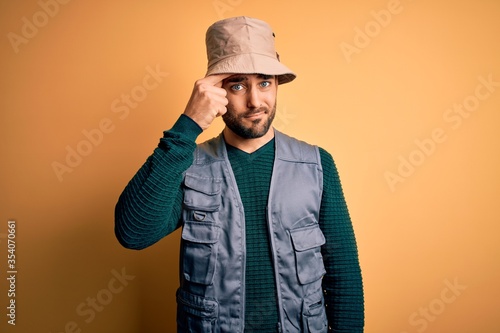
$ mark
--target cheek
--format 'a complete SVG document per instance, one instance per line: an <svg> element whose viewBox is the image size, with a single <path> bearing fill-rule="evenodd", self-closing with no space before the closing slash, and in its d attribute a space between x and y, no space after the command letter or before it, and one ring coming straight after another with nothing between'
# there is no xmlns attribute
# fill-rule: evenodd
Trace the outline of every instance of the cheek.
<svg viewBox="0 0 500 333"><path fill-rule="evenodd" d="M238 114L237 110L235 110L235 106L231 103L232 102L228 103L226 107L227 111L226 110L225 116L231 118L236 118Z"/></svg>
<svg viewBox="0 0 500 333"><path fill-rule="evenodd" d="M245 104L243 103L241 98L235 98L234 96L232 97L225 97L228 99L228 103L227 106L228 110L232 110L237 112L243 110L245 110Z"/></svg>
<svg viewBox="0 0 500 333"><path fill-rule="evenodd" d="M276 97L275 95L272 95L268 96L265 100L265 101L269 108L273 108L276 103Z"/></svg>
<svg viewBox="0 0 500 333"><path fill-rule="evenodd" d="M264 99L266 103L269 107L273 107L276 102L277 94L277 86L275 86L274 89L273 89L269 91L265 94Z"/></svg>
<svg viewBox="0 0 500 333"><path fill-rule="evenodd" d="M233 103L229 102L226 107L227 108L227 112L230 113L234 113L235 111L235 107Z"/></svg>

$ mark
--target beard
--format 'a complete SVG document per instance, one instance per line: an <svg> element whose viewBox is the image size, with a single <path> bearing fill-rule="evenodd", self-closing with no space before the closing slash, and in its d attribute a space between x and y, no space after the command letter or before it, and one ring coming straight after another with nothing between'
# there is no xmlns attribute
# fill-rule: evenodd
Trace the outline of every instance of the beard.
<svg viewBox="0 0 500 333"><path fill-rule="evenodd" d="M229 129L242 138L247 139L253 139L262 137L267 133L274 119L276 112L276 102L272 109L265 107L250 109L239 115L235 113L233 109L228 108L226 113L222 117L224 122ZM267 118L257 119L253 120L249 126L245 125L243 121L245 117L250 116L260 112L267 114Z"/></svg>

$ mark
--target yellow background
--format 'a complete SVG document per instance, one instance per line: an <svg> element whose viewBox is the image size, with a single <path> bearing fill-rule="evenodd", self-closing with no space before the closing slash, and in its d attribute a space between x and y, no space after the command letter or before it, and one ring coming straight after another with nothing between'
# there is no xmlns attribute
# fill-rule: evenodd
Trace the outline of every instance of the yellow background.
<svg viewBox="0 0 500 333"><path fill-rule="evenodd" d="M153 1L68 1L44 16L41 4L55 1L0 2L0 124L0 277L1 332L174 332L178 261L179 232L140 252L121 249L113 234L113 210L119 194L184 108L195 80L203 76L206 69L204 36L207 26L221 18L245 14L267 20L275 30L281 60L299 75L295 82L279 87L277 127L287 133L323 147L332 153L338 166L357 237L365 287L366 309L366 332L499 332L500 290L499 200L500 46L500 2L496 0L263 1L257 0ZM16 327L7 324L7 220L17 221ZM138 93L148 70L158 67L165 77L128 115L113 112L112 104L124 94ZM107 118L112 127L70 171L57 176L53 163L66 164L67 147L84 149L85 131L93 131ZM115 273L124 270L131 280L117 293L108 292ZM98 296L106 303L93 317L80 315L76 309L91 309L86 302ZM220 118L199 140L217 135L223 127ZM457 118L452 108L465 104L474 109ZM26 22L38 23L37 31L22 30ZM23 39L23 32L31 37L18 44L11 42L14 34ZM489 87L481 86L481 79L494 82ZM431 145L436 130L440 133Z"/></svg>

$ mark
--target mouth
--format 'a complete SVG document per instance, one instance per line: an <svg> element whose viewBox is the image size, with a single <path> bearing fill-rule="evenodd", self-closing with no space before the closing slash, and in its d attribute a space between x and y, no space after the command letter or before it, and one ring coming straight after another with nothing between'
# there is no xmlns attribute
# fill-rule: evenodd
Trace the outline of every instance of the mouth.
<svg viewBox="0 0 500 333"><path fill-rule="evenodd" d="M268 113L267 112L266 110L257 110L259 111L254 111L244 116L245 119L250 119L250 120L259 118L264 115Z"/></svg>
<svg viewBox="0 0 500 333"><path fill-rule="evenodd" d="M254 113L243 118L251 120L259 118L265 113L263 112L257 112L259 113Z"/></svg>

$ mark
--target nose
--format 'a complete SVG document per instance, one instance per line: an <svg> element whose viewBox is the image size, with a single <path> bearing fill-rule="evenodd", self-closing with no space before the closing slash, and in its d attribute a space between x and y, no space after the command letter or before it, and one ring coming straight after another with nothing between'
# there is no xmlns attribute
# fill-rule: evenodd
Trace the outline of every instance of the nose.
<svg viewBox="0 0 500 333"><path fill-rule="evenodd" d="M261 106L262 105L260 93L260 90L253 86L249 88L247 95L247 106L249 109L253 108L257 108Z"/></svg>

